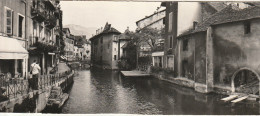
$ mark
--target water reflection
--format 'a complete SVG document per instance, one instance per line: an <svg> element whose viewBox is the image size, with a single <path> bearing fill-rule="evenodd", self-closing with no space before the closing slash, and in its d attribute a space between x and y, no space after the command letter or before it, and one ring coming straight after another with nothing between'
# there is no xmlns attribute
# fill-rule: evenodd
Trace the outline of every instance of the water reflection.
<svg viewBox="0 0 260 116"><path fill-rule="evenodd" d="M191 89L174 85L170 83L153 78L127 78L121 77L117 71L113 71L96 69L89 70L85 70L79 71L79 75L74 78L74 84L70 93L70 98L63 108L62 113L116 113L139 114L259 114L259 103L254 103L246 102L234 104L222 102L220 99L225 96L214 94L204 94L198 93Z"/></svg>

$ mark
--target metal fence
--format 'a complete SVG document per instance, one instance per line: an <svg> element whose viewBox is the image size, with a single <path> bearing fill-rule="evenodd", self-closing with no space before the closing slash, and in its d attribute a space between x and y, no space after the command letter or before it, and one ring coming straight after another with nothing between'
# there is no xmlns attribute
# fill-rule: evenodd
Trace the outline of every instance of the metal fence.
<svg viewBox="0 0 260 116"><path fill-rule="evenodd" d="M10 98L16 97L16 96L20 94L24 94L29 92L29 84L28 79L25 79L20 77L12 78L10 75L6 74L0 74L0 96L4 96ZM44 88L48 86L51 86L60 81L64 78L69 74L72 72L70 71L66 71L66 72L54 74L42 75L39 76L38 81L38 89L40 89Z"/></svg>

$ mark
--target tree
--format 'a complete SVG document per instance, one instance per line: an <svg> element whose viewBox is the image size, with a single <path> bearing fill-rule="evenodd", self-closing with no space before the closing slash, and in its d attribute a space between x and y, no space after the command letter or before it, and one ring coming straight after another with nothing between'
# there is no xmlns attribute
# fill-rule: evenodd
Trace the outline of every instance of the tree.
<svg viewBox="0 0 260 116"><path fill-rule="evenodd" d="M135 52L135 56L134 54L136 61L136 64L137 64L138 64L138 60L139 58L138 54L140 49L140 45L143 44L147 44L149 45L151 49L156 46L157 39L158 40L163 38L164 29L158 30L159 29L149 28L144 28L136 32L130 32L130 31L125 35L131 39L128 43L128 47L126 47L130 50L128 51L134 52L132 51L134 48ZM137 66L138 66L138 65L135 65Z"/></svg>

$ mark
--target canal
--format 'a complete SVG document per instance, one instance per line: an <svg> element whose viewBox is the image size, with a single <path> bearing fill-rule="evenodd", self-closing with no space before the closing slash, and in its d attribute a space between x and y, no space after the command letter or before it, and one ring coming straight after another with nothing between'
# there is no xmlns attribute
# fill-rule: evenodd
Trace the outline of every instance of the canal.
<svg viewBox="0 0 260 116"><path fill-rule="evenodd" d="M96 69L92 69L90 70L84 70L78 71L78 75L74 79L74 84L70 91L70 97L62 109L62 113L85 113L89 114L102 113L110 113L137 114L216 114L216 115L220 114L224 115L229 114L259 114L259 104L255 102L246 101L234 104L227 102L226 103L220 100L222 98L226 96L215 94L203 94L195 92L193 89L178 86L168 82L159 80L155 78L129 78L121 77L117 71L113 71Z"/></svg>

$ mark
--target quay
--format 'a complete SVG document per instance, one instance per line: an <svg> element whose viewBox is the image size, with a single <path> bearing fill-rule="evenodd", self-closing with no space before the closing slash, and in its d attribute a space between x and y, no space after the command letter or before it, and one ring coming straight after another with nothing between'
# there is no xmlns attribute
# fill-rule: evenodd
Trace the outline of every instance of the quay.
<svg viewBox="0 0 260 116"><path fill-rule="evenodd" d="M39 78L38 82L39 88L36 90L30 90L28 84L28 80L20 79L13 79L8 82L5 82L1 81L1 89L5 88L4 89L4 90L1 97L2 97L6 98L4 100L0 101L0 111L3 112L42 112L44 109L48 100L52 87L53 86L60 86L64 92L65 91L68 90L69 86L70 88L73 82L74 72L74 71L69 69L68 66L67 67L65 63L60 63L58 68L59 68L57 73L55 74L41 75Z"/></svg>
<svg viewBox="0 0 260 116"><path fill-rule="evenodd" d="M147 77L151 75L147 73L142 71L132 70L134 71L121 71L121 74L125 77Z"/></svg>

